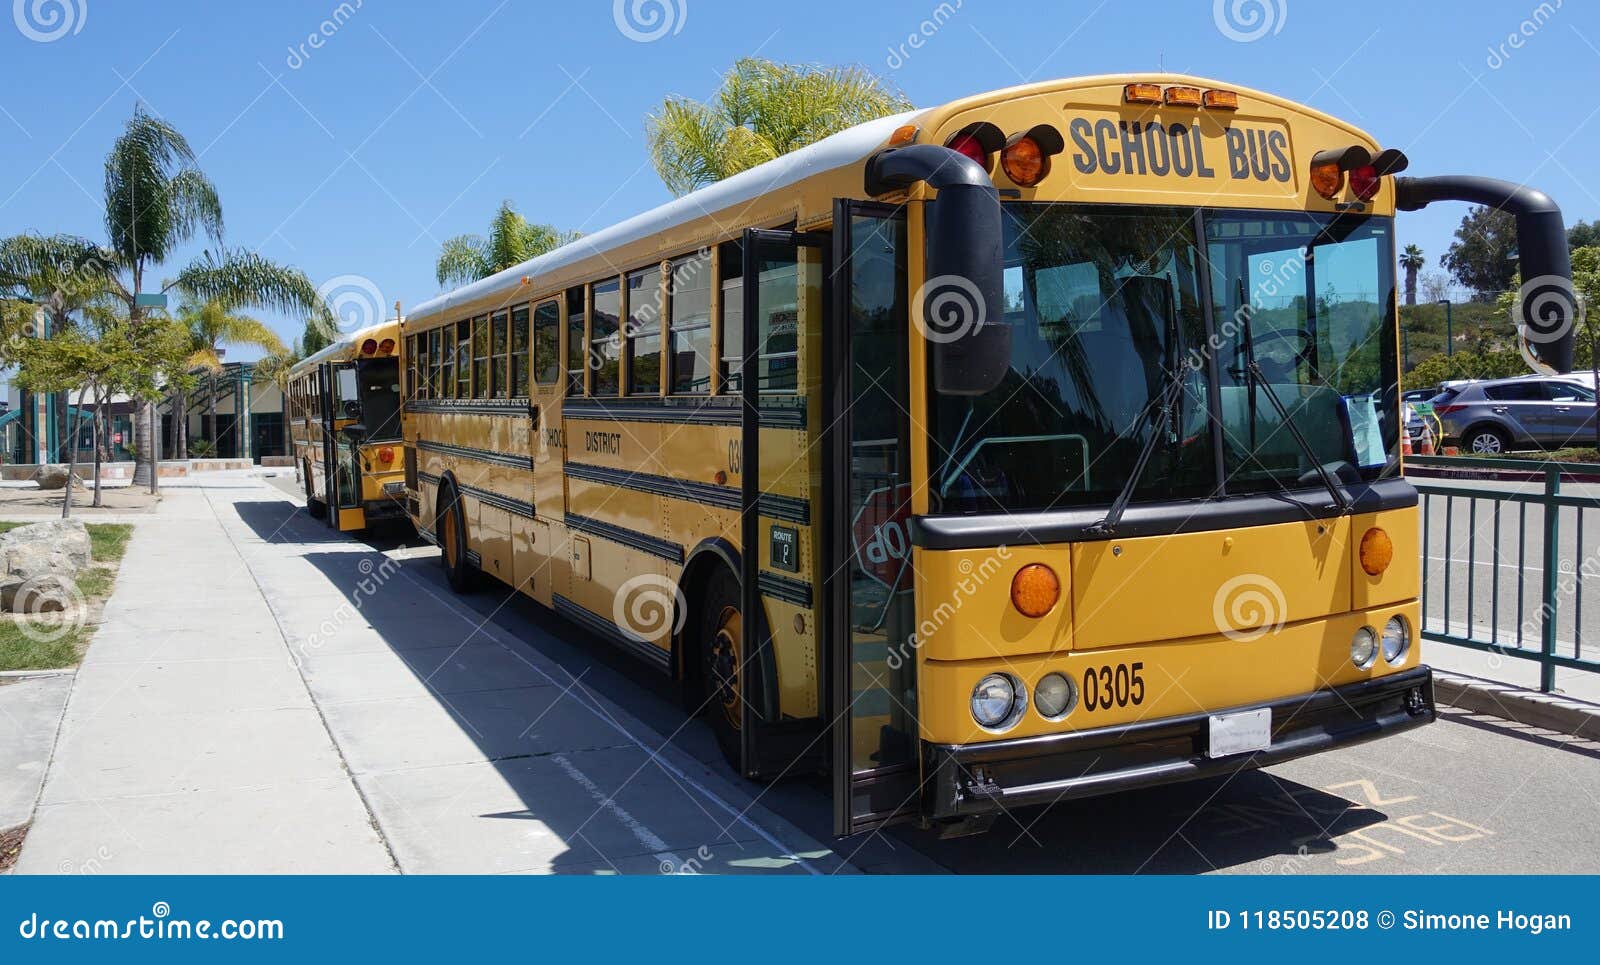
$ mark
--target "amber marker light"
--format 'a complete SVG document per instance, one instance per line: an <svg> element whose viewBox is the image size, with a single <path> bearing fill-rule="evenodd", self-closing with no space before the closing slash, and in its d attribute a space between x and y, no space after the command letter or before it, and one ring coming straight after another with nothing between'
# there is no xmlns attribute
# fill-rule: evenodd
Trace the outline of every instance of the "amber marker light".
<svg viewBox="0 0 1600 965"><path fill-rule="evenodd" d="M888 146L899 146L913 142L917 136L919 130L917 126L908 124L898 127L891 135L888 142Z"/></svg>
<svg viewBox="0 0 1600 965"><path fill-rule="evenodd" d="M1344 173L1336 162L1313 165L1310 173L1312 186L1316 193L1325 199L1332 200L1336 199L1344 185Z"/></svg>
<svg viewBox="0 0 1600 965"><path fill-rule="evenodd" d="M1202 103L1202 93L1198 88L1183 86L1173 86L1165 88L1164 99L1166 104L1176 106L1201 107Z"/></svg>
<svg viewBox="0 0 1600 965"><path fill-rule="evenodd" d="M378 344L378 352L381 354L390 354L394 352L396 345L395 340L386 338Z"/></svg>
<svg viewBox="0 0 1600 965"><path fill-rule="evenodd" d="M1237 92L1217 89L1205 91L1203 97L1203 106L1208 109L1219 110L1238 110L1238 97Z"/></svg>
<svg viewBox="0 0 1600 965"><path fill-rule="evenodd" d="M1361 540L1359 548L1360 563L1364 572L1371 576L1378 576L1387 569L1393 559L1393 548L1392 541L1386 531L1378 527L1367 529Z"/></svg>
<svg viewBox="0 0 1600 965"><path fill-rule="evenodd" d="M1001 156L1001 166L1008 178L1020 186L1029 187L1037 185L1049 171L1049 162L1037 142L1032 137L1024 136L1015 140L1003 149Z"/></svg>
<svg viewBox="0 0 1600 965"><path fill-rule="evenodd" d="M1023 566L1014 576L1011 586L1011 599L1015 608L1026 617L1038 618L1047 614L1059 600L1060 586L1056 573L1046 564L1034 563Z"/></svg>
<svg viewBox="0 0 1600 965"><path fill-rule="evenodd" d="M1158 104L1162 102L1162 89L1158 84L1125 84L1124 97L1126 103Z"/></svg>

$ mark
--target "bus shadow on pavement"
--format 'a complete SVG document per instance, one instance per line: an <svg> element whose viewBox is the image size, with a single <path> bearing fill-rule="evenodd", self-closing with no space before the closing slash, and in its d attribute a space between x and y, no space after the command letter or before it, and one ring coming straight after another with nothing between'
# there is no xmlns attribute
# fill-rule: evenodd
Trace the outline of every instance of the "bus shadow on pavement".
<svg viewBox="0 0 1600 965"><path fill-rule="evenodd" d="M329 527L323 519L312 517L304 508L288 500L236 501L233 506L240 518L262 540L269 543L350 543L352 534L342 534ZM408 520L377 522L360 534L361 541L374 550L383 551L422 543Z"/></svg>
<svg viewBox="0 0 1600 965"><path fill-rule="evenodd" d="M842 862L813 842L797 848L762 833L705 784L716 780L698 757L716 749L698 724L655 731L673 735L676 765L655 755L654 735L615 719L608 700L639 716L641 695L653 705L675 706L669 681L642 689L643 666L631 679L601 655L610 649L595 641L572 642L574 632L523 595L489 591L452 599L431 555L400 560L355 546L350 551L310 551L299 557L315 568L319 607L301 605L283 626L315 701L404 871L412 873L789 873L836 870ZM288 504L264 504L251 526L274 532Z"/></svg>
<svg viewBox="0 0 1600 965"><path fill-rule="evenodd" d="M927 831L898 831L894 834L955 872L973 874L1186 874L1220 872L1270 874L1331 871L1327 860L1340 850L1336 838L1385 822L1389 815L1350 799L1258 770L1247 770L1228 778L1213 778L1060 803L1047 808L1023 809L1001 817L987 835L941 841Z"/></svg>

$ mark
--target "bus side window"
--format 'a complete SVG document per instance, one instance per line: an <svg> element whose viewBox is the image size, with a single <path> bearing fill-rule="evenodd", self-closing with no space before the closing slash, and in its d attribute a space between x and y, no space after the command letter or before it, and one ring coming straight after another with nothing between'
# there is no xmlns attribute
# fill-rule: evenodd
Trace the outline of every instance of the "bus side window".
<svg viewBox="0 0 1600 965"><path fill-rule="evenodd" d="M491 354L489 324L488 316L479 316L472 321L472 339L471 344L472 360L472 390L471 397L475 399L486 399L490 397L491 388L490 384Z"/></svg>
<svg viewBox="0 0 1600 965"><path fill-rule="evenodd" d="M669 346L670 393L675 394L708 394L711 390L712 350L710 303L712 270L709 250L676 260L671 265L669 277Z"/></svg>
<svg viewBox="0 0 1600 965"><path fill-rule="evenodd" d="M585 348L587 341L585 322L585 291L583 286L575 286L566 292L567 326L567 351L566 355L567 395L574 398L583 395L585 390Z"/></svg>
<svg viewBox="0 0 1600 965"><path fill-rule="evenodd" d="M553 385L558 381L560 369L559 340L560 336L560 318L559 303L553 299L540 304L535 310L533 318L532 349L533 380L540 385Z"/></svg>
<svg viewBox="0 0 1600 965"><path fill-rule="evenodd" d="M509 359L508 314L504 309L493 314L490 328L488 398L504 399L509 397L509 385L508 371Z"/></svg>
<svg viewBox="0 0 1600 965"><path fill-rule="evenodd" d="M720 247L718 261L718 272L721 288L720 306L717 320L721 358L719 380L719 393L737 394L742 391L741 373L743 357L743 257L742 242L727 242Z"/></svg>
<svg viewBox="0 0 1600 965"><path fill-rule="evenodd" d="M530 341L529 308L526 304L513 309L511 315L510 354L511 382L511 396L518 398L528 397L530 393Z"/></svg>
<svg viewBox="0 0 1600 965"><path fill-rule="evenodd" d="M450 342L454 354L455 378L450 391L450 397L461 399L471 398L471 339L472 323L468 320L464 320L450 327L455 331Z"/></svg>
<svg viewBox="0 0 1600 965"><path fill-rule="evenodd" d="M456 398L456 323L452 322L438 331L438 386L438 398Z"/></svg>
<svg viewBox="0 0 1600 965"><path fill-rule="evenodd" d="M589 394L595 397L616 397L619 393L621 342L619 328L621 301L618 279L591 285L590 326L588 354L585 364L591 371L589 382Z"/></svg>
<svg viewBox="0 0 1600 965"><path fill-rule="evenodd" d="M627 334L629 367L628 394L639 396L659 395L661 384L661 269L659 265L628 274Z"/></svg>
<svg viewBox="0 0 1600 965"><path fill-rule="evenodd" d="M441 329L435 328L428 333L428 347L427 358L428 368L425 378L424 391L429 398L448 398L451 394L440 380L441 350Z"/></svg>

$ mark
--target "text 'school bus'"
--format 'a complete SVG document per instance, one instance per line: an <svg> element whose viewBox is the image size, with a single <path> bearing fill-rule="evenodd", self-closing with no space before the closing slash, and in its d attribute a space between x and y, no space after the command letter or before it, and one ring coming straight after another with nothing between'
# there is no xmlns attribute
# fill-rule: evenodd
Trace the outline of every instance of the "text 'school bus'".
<svg viewBox="0 0 1600 965"><path fill-rule="evenodd" d="M1560 210L1535 190L1479 177L1402 178L1406 156L1344 122L1265 93L1180 75L1076 78L1010 89L863 124L419 306L403 322L408 509L460 588L487 574L678 677L742 774L764 777L831 767L840 834L905 817L975 831L1002 810L1264 765L1422 725L1435 717L1430 670L1418 661L1419 527L1416 493L1400 475L1394 213L1449 198L1496 206L1517 216L1522 276L1556 290L1523 320L1524 354L1541 368L1570 368L1573 301Z"/></svg>
<svg viewBox="0 0 1600 965"><path fill-rule="evenodd" d="M377 521L404 519L405 476L400 411L400 321L392 320L355 332L296 364L289 374L287 386L293 454L305 485L308 513L325 517L339 531L358 531Z"/></svg>

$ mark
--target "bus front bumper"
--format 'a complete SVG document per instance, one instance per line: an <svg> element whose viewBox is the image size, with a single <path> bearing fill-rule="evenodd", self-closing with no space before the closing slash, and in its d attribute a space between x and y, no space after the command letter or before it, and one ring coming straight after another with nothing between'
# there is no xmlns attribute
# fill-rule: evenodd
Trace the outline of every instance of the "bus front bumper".
<svg viewBox="0 0 1600 965"><path fill-rule="evenodd" d="M1262 767L1333 748L1355 744L1429 723L1436 718L1431 669L1423 665L1413 670L1246 707L1225 709L1217 713L1270 707L1272 716L1271 746L1264 750L1214 758L1207 756L1210 714L1195 714L1063 734L962 745L926 745L931 792L930 816L936 819L959 818L1237 772L1241 769Z"/></svg>

